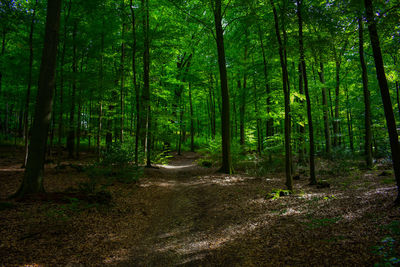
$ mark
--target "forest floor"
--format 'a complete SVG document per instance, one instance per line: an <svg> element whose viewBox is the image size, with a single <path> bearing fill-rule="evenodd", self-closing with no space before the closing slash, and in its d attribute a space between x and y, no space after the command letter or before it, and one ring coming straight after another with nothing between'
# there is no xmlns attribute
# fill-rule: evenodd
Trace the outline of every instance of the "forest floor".
<svg viewBox="0 0 400 267"><path fill-rule="evenodd" d="M0 148L0 199L10 207L0 210L0 266L99 266L103 265L134 266L276 266L284 265L301 266L370 266L382 260L373 250L373 246L379 246L391 256L400 254L395 244L380 241L387 235L394 236L388 225L399 228L396 222L400 221L400 211L392 205L396 192L392 174L380 176L382 169L367 171L354 170L344 177L325 174L324 178L330 183L330 188L319 189L309 186L305 176L295 182L295 194L274 199L265 199L266 194L274 188L283 188L284 173L274 173L261 177L253 177L240 172L233 175L219 174L216 168L206 168L196 165L199 154L186 152L182 156L174 155L168 164L145 170L143 176L138 182L129 184L113 182L107 189L112 195L112 206L93 206L74 201L69 204L33 201L17 202L4 199L17 190L23 175L21 166L22 152L7 148ZM76 168L57 169L55 163L48 163L45 172L45 188L47 192L61 192L80 183L86 179L87 174ZM91 160L90 155L83 155L79 161L71 161L75 164L85 164Z"/></svg>

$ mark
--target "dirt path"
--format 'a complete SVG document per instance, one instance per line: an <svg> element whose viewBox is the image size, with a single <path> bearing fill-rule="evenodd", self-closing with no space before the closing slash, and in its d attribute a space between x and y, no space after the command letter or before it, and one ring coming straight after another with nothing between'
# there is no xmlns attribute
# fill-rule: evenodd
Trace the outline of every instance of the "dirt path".
<svg viewBox="0 0 400 267"><path fill-rule="evenodd" d="M372 246L377 245L384 234L380 226L400 217L399 210L390 207L396 191L392 184L383 184L388 178L378 176L376 171L352 173L349 177L334 177L329 180L331 188L319 189L309 187L305 178L295 182L296 194L274 200L266 200L264 196L274 188L282 188L285 175L273 173L257 178L241 173L230 175L217 173L215 168L200 168L195 161L199 156L194 153L184 153L183 157L175 155L168 164L154 169L145 169L144 177L136 184L115 184L108 188L113 195L113 206L109 209L83 209L77 212L58 204L16 203L15 209L0 211L0 266L42 265L47 266L99 266L103 265L126 266L278 266L282 265L299 266L358 266L371 265L379 260L372 252ZM46 172L45 187L48 192L65 190L69 186L75 187L85 176L73 169L57 170L48 165ZM14 162L0 163L0 182L8 188L0 192L5 196L16 190L22 176Z"/></svg>
<svg viewBox="0 0 400 267"><path fill-rule="evenodd" d="M185 153L183 157L174 157L168 165L146 171L146 178L141 181L137 197L150 198L150 204L144 208L148 220L146 229L128 234L128 239L136 240L126 259L115 263L120 266L246 266L295 265L340 265L367 264L374 260L374 256L370 253L370 247L377 238L360 236L348 230L359 227L363 232L372 228L367 222L352 220L343 220L340 227L333 219L322 226L312 224L313 216L318 217L319 211L329 218L342 218L342 211L337 207L333 208L332 203L317 203L322 197L310 206L306 198L291 197L275 201L264 200L265 193L272 188L280 188L282 180L272 177L262 179L241 175L225 175L216 173L216 169L201 168L195 164L196 154ZM297 189L305 186L306 180L297 184ZM317 209L313 215L309 208ZM337 201L335 205L341 205Z"/></svg>

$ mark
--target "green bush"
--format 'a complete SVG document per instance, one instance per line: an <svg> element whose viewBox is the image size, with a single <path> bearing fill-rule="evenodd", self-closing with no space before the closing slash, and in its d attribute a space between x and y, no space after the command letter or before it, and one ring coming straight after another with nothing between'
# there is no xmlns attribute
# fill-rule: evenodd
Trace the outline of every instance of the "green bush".
<svg viewBox="0 0 400 267"><path fill-rule="evenodd" d="M389 230L390 234L382 239L379 245L373 247L373 253L381 257L380 263L375 263L374 266L394 266L400 264L399 245L398 241L400 237L400 221L392 221L391 223L383 227L384 228Z"/></svg>

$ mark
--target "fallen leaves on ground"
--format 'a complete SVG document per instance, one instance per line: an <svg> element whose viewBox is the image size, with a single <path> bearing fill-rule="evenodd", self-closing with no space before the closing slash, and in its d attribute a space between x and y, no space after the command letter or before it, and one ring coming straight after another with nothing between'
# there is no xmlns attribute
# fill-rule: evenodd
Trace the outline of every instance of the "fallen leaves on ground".
<svg viewBox="0 0 400 267"><path fill-rule="evenodd" d="M195 160L199 157L194 152L171 158L170 163L157 169L147 169L139 182L130 184L114 183L108 187L113 199L111 206L73 206L63 203L30 201L22 202L6 201L12 203L11 207L0 210L0 265L8 266L105 265L138 266L173 266L177 265L230 266L317 265L371 265L379 260L378 256L372 253L372 247L378 244L387 232L383 226L400 219L399 210L391 206L396 194L395 184L387 182L388 176L379 176L382 171L354 171L343 177L319 177L329 181L330 188L319 189L309 186L306 178L296 179L294 194L274 199L265 199L266 194L277 188L283 188L284 173L272 173L265 177L251 177L239 172L233 176L216 173L216 169L197 166ZM17 190L23 174L20 167L21 152L2 149L3 156L0 160L0 197L4 199ZM61 192L74 187L87 179L86 174L75 168L56 169L54 164L47 164L45 174L45 188L47 192ZM80 161L64 161L65 166L84 164L91 160L90 155L84 155Z"/></svg>

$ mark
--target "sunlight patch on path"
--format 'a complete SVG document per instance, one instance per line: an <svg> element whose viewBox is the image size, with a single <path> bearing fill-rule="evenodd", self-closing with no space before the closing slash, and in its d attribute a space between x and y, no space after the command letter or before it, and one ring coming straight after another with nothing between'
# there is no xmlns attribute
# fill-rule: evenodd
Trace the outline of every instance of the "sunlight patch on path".
<svg viewBox="0 0 400 267"><path fill-rule="evenodd" d="M195 167L198 165L194 164L188 164L186 165L158 165L158 167L166 169L176 170L188 168Z"/></svg>
<svg viewBox="0 0 400 267"><path fill-rule="evenodd" d="M257 217L252 220L245 223L233 225L226 228L216 233L202 232L183 239L177 239L164 243L160 244L156 250L162 253L173 250L179 254L188 256L189 255L197 254L197 256L203 252L217 249L225 244L253 231L259 228L264 227L270 224L274 221L273 217L268 214L264 214ZM175 230L171 233L175 233L180 232ZM172 237L170 233L165 235Z"/></svg>

